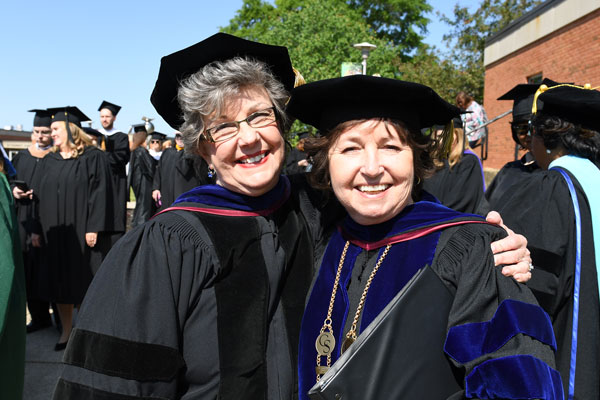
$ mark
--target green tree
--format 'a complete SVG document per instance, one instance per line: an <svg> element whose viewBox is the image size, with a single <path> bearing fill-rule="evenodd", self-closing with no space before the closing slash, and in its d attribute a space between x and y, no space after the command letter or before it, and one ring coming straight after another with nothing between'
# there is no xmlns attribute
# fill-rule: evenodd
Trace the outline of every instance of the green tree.
<svg viewBox="0 0 600 400"><path fill-rule="evenodd" d="M471 13L467 7L462 7L458 4L455 5L452 16L441 15L441 19L451 27L450 32L444 36L444 41L453 49L451 53L458 72L462 71L470 76L463 80L459 89L470 92L480 102L483 97L484 71L483 58L486 40L518 18L542 2L542 0L483 0L475 11Z"/></svg>
<svg viewBox="0 0 600 400"><path fill-rule="evenodd" d="M341 62L361 62L361 52L351 46L355 43L367 41L379 46L371 54L368 61L368 73L391 77L396 75L395 61L406 49L378 36L376 31L365 21L360 10L352 7L343 1L335 0L309 0L305 1L285 0L276 1L276 8L260 0L245 0L242 7L231 21L229 26L221 28L225 32L249 39L287 47L294 66L301 72L307 81L312 81L340 76ZM263 11L259 16L252 7Z"/></svg>

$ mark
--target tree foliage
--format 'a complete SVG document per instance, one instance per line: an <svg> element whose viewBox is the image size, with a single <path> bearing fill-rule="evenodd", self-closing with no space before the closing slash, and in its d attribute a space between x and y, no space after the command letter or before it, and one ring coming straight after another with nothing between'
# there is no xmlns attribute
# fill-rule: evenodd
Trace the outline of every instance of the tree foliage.
<svg viewBox="0 0 600 400"><path fill-rule="evenodd" d="M249 39L288 47L295 67L301 71L307 81L311 81L339 76L342 62L361 62L361 52L351 46L355 43L367 41L378 46L371 54L368 60L368 73L392 77L396 75L396 58L408 59L410 53L420 46L422 38L419 34L426 32L427 19L423 13L432 9L425 0L378 0L374 1L358 0L276 0L274 6L264 0L245 0L242 7L222 31Z"/></svg>
<svg viewBox="0 0 600 400"><path fill-rule="evenodd" d="M486 40L518 18L542 2L542 0L483 0L475 11L471 13L467 7L462 7L458 4L455 5L452 16L441 15L441 20L451 27L450 32L444 36L444 40L452 50L452 54L457 71L472 75L469 79L464 80L461 90L465 90L474 95L477 100L481 101L483 97L484 69L483 58Z"/></svg>

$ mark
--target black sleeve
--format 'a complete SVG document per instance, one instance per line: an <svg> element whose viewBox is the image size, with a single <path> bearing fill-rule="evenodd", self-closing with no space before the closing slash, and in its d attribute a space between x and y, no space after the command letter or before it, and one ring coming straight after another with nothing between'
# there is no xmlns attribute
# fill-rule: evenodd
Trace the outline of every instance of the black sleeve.
<svg viewBox="0 0 600 400"><path fill-rule="evenodd" d="M110 174L110 168L106 154L99 150L94 148L87 150L83 156L86 159L88 172L88 203L87 207L88 211L86 223L86 232L100 232L106 230L106 220L107 210L111 201L110 193L112 189Z"/></svg>
<svg viewBox="0 0 600 400"><path fill-rule="evenodd" d="M110 164L113 169L117 170L121 168L125 168L126 165L129 161L130 157L129 140L127 135L123 133L116 133L109 139L114 142L111 151L107 152Z"/></svg>
<svg viewBox="0 0 600 400"><path fill-rule="evenodd" d="M531 291L524 285L502 275L501 268L494 267L493 255L490 248L490 243L505 236L504 231L496 227L480 224L468 224L457 229L436 257L434 268L444 283L455 296L448 320L448 333L444 349L451 362L460 370L464 371L465 398L544 398L541 393L561 393L560 376L555 369L554 353L556 345L549 317L538 305Z"/></svg>
<svg viewBox="0 0 600 400"><path fill-rule="evenodd" d="M186 363L182 348L188 319L202 298L204 288L214 283L214 266L218 264L207 244L193 228L180 216L168 212L129 232L113 247L95 277L82 304L76 327L71 335L64 357L65 366L54 394L54 399L127 399L131 398L176 399L186 390L182 379L185 375ZM211 343L208 337L203 337L206 346ZM202 354L202 349L196 348L194 354ZM207 333L198 331L195 336Z"/></svg>

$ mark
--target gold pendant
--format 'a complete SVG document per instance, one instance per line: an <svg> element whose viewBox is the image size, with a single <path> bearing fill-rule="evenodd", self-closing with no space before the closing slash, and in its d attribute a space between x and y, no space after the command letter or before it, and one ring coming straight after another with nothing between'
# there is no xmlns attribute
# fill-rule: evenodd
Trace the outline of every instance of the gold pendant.
<svg viewBox="0 0 600 400"><path fill-rule="evenodd" d="M328 371L329 367L325 366L318 366L314 369L316 370L316 375L323 375Z"/></svg>
<svg viewBox="0 0 600 400"><path fill-rule="evenodd" d="M355 341L355 339L351 337L346 337L342 343L341 350L341 354L343 354Z"/></svg>
<svg viewBox="0 0 600 400"><path fill-rule="evenodd" d="M318 336L316 340L315 345L317 352L320 356L326 356L330 355L333 351L335 347L335 338L331 332L325 331Z"/></svg>

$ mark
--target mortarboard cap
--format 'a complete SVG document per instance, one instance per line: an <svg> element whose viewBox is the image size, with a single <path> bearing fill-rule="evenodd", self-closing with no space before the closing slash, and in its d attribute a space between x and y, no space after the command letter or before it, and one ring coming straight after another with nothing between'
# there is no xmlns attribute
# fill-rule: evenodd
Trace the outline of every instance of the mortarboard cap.
<svg viewBox="0 0 600 400"><path fill-rule="evenodd" d="M534 109L533 114L537 111L541 111L546 115L556 116L569 122L595 131L600 132L600 104L600 92L592 89L590 85L582 87L566 84L560 84L553 87L540 87L541 94L538 95L536 103L533 106Z"/></svg>
<svg viewBox="0 0 600 400"><path fill-rule="evenodd" d="M33 110L28 110L28 112L33 112L35 113L33 122L33 126L36 127L50 127L50 126L52 122L52 115L48 110L42 109L31 109Z"/></svg>
<svg viewBox="0 0 600 400"><path fill-rule="evenodd" d="M89 135L97 138L102 137L103 137L103 134L96 130L92 128L88 127L83 127L82 129Z"/></svg>
<svg viewBox="0 0 600 400"><path fill-rule="evenodd" d="M71 122L80 127L81 127L81 122L90 121L90 118L86 116L83 112L76 107L72 106L66 106L68 107L49 108L48 110L52 115L52 122L59 121L66 121Z"/></svg>
<svg viewBox="0 0 600 400"><path fill-rule="evenodd" d="M246 40L224 33L218 33L194 45L169 55L162 58L158 77L151 97L151 101L157 111L169 125L175 129L179 129L183 122L181 109L177 100L177 94L181 81L213 61L223 61L237 57L249 57L266 63L274 75L284 86L289 92L294 86L295 76L287 49L281 46L274 46Z"/></svg>
<svg viewBox="0 0 600 400"><path fill-rule="evenodd" d="M151 138L155 140L165 140L165 139L167 135L159 132L157 132L156 131L151 134Z"/></svg>
<svg viewBox="0 0 600 400"><path fill-rule="evenodd" d="M98 110L99 111L100 111L105 108L107 109L115 116L117 115L121 108L122 107L104 100L101 104Z"/></svg>
<svg viewBox="0 0 600 400"><path fill-rule="evenodd" d="M147 132L146 125L147 124L143 123L141 124L136 124L132 125L134 132Z"/></svg>
<svg viewBox="0 0 600 400"><path fill-rule="evenodd" d="M413 130L417 131L438 124L446 124L461 112L459 108L445 101L433 90L427 86L415 83L386 78L362 75L354 75L341 78L336 78L309 83L298 87L294 89L287 110L292 116L305 123L312 125L326 133L340 123L354 119L388 118L402 121Z"/></svg>
<svg viewBox="0 0 600 400"><path fill-rule="evenodd" d="M535 93L540 86L540 84L518 84L506 93L498 98L497 100L514 100L512 109L513 121L528 121L531 117L531 112L533 100ZM555 86L557 83L549 79L544 79L542 83L548 86Z"/></svg>

